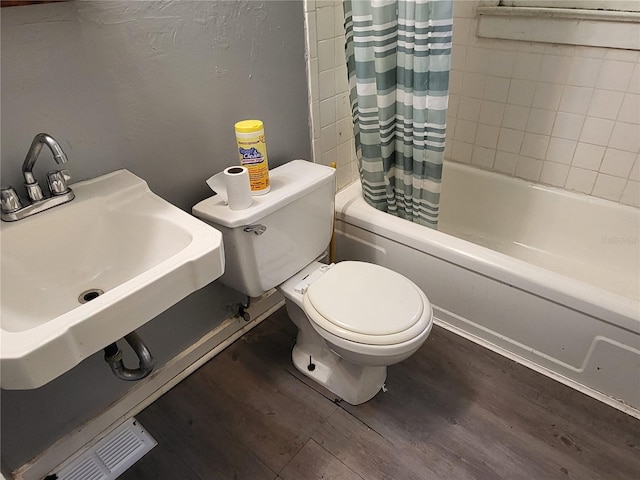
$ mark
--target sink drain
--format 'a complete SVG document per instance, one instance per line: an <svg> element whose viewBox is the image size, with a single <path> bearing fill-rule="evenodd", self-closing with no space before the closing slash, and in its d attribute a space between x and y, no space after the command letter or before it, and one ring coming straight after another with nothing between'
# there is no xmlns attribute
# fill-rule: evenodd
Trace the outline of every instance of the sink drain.
<svg viewBox="0 0 640 480"><path fill-rule="evenodd" d="M85 291L84 291L79 295L78 300L81 304L83 304L95 299L96 298L104 293L104 291L100 289L89 289Z"/></svg>

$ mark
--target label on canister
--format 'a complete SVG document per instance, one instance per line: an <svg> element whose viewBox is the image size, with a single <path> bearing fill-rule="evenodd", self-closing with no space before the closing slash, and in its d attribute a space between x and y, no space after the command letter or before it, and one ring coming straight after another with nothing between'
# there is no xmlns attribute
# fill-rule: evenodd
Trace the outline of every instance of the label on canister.
<svg viewBox="0 0 640 480"><path fill-rule="evenodd" d="M264 132L263 122L258 120L246 120L235 123L235 128L239 159L241 165L248 169L252 195L258 195L266 193L270 190L266 144Z"/></svg>

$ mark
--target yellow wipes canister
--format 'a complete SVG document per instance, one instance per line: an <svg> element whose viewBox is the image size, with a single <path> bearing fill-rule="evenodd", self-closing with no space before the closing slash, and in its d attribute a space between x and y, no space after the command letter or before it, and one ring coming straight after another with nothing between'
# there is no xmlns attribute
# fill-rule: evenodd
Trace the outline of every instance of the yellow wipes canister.
<svg viewBox="0 0 640 480"><path fill-rule="evenodd" d="M240 164L248 169L252 195L260 195L269 192L270 186L266 145L263 122L259 120L245 120L235 123L235 130Z"/></svg>

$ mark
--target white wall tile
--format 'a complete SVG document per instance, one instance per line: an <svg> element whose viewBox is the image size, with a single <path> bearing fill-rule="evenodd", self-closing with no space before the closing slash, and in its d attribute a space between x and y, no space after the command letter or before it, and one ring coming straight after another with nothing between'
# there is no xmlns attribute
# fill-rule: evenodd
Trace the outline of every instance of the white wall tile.
<svg viewBox="0 0 640 480"><path fill-rule="evenodd" d="M543 55L536 53L523 52L518 54L515 60L513 71L512 78L527 80L537 80L540 74Z"/></svg>
<svg viewBox="0 0 640 480"><path fill-rule="evenodd" d="M636 181L629 180L626 185L621 198L621 202L625 204L630 205L637 207L640 207L640 182Z"/></svg>
<svg viewBox="0 0 640 480"><path fill-rule="evenodd" d="M328 39L326 40L322 40L317 43L318 61L318 65L321 72L329 69L333 69L335 66L334 57L335 59L334 50L334 39Z"/></svg>
<svg viewBox="0 0 640 480"><path fill-rule="evenodd" d="M459 119L458 119L456 123L455 135L455 139L468 143L474 143L475 137L476 135L477 123L475 122Z"/></svg>
<svg viewBox="0 0 640 480"><path fill-rule="evenodd" d="M460 95L450 93L448 99L448 105L447 116L457 116L458 112L458 109L460 101Z"/></svg>
<svg viewBox="0 0 640 480"><path fill-rule="evenodd" d="M337 168L343 168L351 162L352 154L352 148L353 142L343 142L338 145L336 152L336 160Z"/></svg>
<svg viewBox="0 0 640 480"><path fill-rule="evenodd" d="M532 107L553 110L557 110L559 106L564 89L564 85L560 85L538 82L532 103Z"/></svg>
<svg viewBox="0 0 640 480"><path fill-rule="evenodd" d="M473 143L467 143L457 140L453 141L452 153L451 157L454 161L467 164L470 164L471 162L473 147Z"/></svg>
<svg viewBox="0 0 640 480"><path fill-rule="evenodd" d="M570 113L557 112L552 132L552 136L572 140L578 140L584 121L583 116Z"/></svg>
<svg viewBox="0 0 640 480"><path fill-rule="evenodd" d="M334 96L336 92L335 87L335 72L332 70L327 70L329 71L320 72L318 78L319 86L318 97L320 101L327 99L330 97Z"/></svg>
<svg viewBox="0 0 640 480"><path fill-rule="evenodd" d="M525 130L529 132L546 135L550 135L552 131L556 112L552 110L548 110L532 108L529 113L526 128Z"/></svg>
<svg viewBox="0 0 640 480"><path fill-rule="evenodd" d="M539 178L542 170L543 162L537 159L528 157L520 156L518 162L516 169L515 176L528 180L535 182L539 181Z"/></svg>
<svg viewBox="0 0 640 480"><path fill-rule="evenodd" d="M565 183L565 188L569 190L576 191L582 193L591 194L597 176L597 172L576 167L571 167Z"/></svg>
<svg viewBox="0 0 640 480"><path fill-rule="evenodd" d="M572 162L572 166L578 167L591 170L598 171L605 151L605 147L583 143L578 143Z"/></svg>
<svg viewBox="0 0 640 480"><path fill-rule="evenodd" d="M449 94L460 94L462 91L463 80L464 74L460 71L450 71L449 88Z"/></svg>
<svg viewBox="0 0 640 480"><path fill-rule="evenodd" d="M541 62L539 81L558 84L565 84L571 63L571 57L545 54Z"/></svg>
<svg viewBox="0 0 640 480"><path fill-rule="evenodd" d="M524 136L524 132L517 130L510 129L506 128L501 128L500 130L498 142L497 146L498 150L513 153L519 153L522 142Z"/></svg>
<svg viewBox="0 0 640 480"><path fill-rule="evenodd" d="M488 76L486 77L486 81L484 89L484 99L489 101L502 102L504 103L507 99L508 94L509 90L510 80L511 79Z"/></svg>
<svg viewBox="0 0 640 480"><path fill-rule="evenodd" d="M330 166L331 162L336 162L336 157L337 153L336 148L333 148L329 150L320 154L320 163L323 165Z"/></svg>
<svg viewBox="0 0 640 480"><path fill-rule="evenodd" d="M609 119L616 119L620 110L624 96L623 92L617 92L606 90L602 90L596 89L593 93L587 114L590 116Z"/></svg>
<svg viewBox="0 0 640 480"><path fill-rule="evenodd" d="M334 5L325 5L316 9L316 18L317 38L319 41L333 38L335 35L335 10Z"/></svg>
<svg viewBox="0 0 640 480"><path fill-rule="evenodd" d="M491 55L488 58L488 74L492 76L510 78L512 74L514 66L516 53L512 51L503 51L500 50L496 51L492 51Z"/></svg>
<svg viewBox="0 0 640 480"><path fill-rule="evenodd" d="M335 36L344 36L345 32L344 21L345 21L344 17L344 13L343 2L339 0L334 2L335 24Z"/></svg>
<svg viewBox="0 0 640 480"><path fill-rule="evenodd" d="M507 101L512 104L526 106L530 106L532 103L536 85L534 81L515 79L511 79Z"/></svg>
<svg viewBox="0 0 640 480"><path fill-rule="evenodd" d="M464 120L478 121L480 115L481 103L482 102L479 98L465 97L464 96L460 98L460 102L458 106L457 117Z"/></svg>
<svg viewBox="0 0 640 480"><path fill-rule="evenodd" d="M336 94L344 93L349 91L348 72L347 68L345 63L345 65L341 65L336 67L334 71L335 73L336 90Z"/></svg>
<svg viewBox="0 0 640 480"><path fill-rule="evenodd" d="M625 92L631 80L634 67L634 63L608 60L604 60L596 86L602 89L620 91Z"/></svg>
<svg viewBox="0 0 640 480"><path fill-rule="evenodd" d="M322 154L326 153L330 150L335 149L337 145L336 136L336 128L335 124L331 124L326 127L321 128L321 132L320 145Z"/></svg>
<svg viewBox="0 0 640 480"><path fill-rule="evenodd" d="M465 72L463 76L462 87L461 93L465 95L470 97L482 99L484 95L484 91L486 78L483 74Z"/></svg>
<svg viewBox="0 0 640 480"><path fill-rule="evenodd" d="M497 151L495 157L493 170L510 175L515 175L516 168L518 163L518 154L501 151Z"/></svg>
<svg viewBox="0 0 640 480"><path fill-rule="evenodd" d="M549 136L536 134L527 132L524 136L520 152L523 156L539 159L544 159L550 138Z"/></svg>
<svg viewBox="0 0 640 480"><path fill-rule="evenodd" d="M472 32L471 27L471 19L465 18L456 17L453 26L453 38L452 40L454 45L466 45L470 33ZM455 4L454 7L455 10Z"/></svg>
<svg viewBox="0 0 640 480"><path fill-rule="evenodd" d="M488 64L489 60L489 55L490 51L484 48L468 47L467 52L465 64L465 72L478 73L483 75L487 73Z"/></svg>
<svg viewBox="0 0 640 480"><path fill-rule="evenodd" d="M637 124L640 124L640 95L627 93L624 97L618 118L618 121Z"/></svg>
<svg viewBox="0 0 640 480"><path fill-rule="evenodd" d="M464 71L464 67L466 59L466 46L462 45L458 45L454 43L453 47L452 45L451 62L450 67L453 72L453 70L460 71ZM454 30L454 39L455 37L455 28Z"/></svg>
<svg viewBox="0 0 640 480"><path fill-rule="evenodd" d="M334 61L336 66L345 66L346 59L345 48L345 39L342 33L334 39Z"/></svg>
<svg viewBox="0 0 640 480"><path fill-rule="evenodd" d="M623 192L623 190L626 184L626 179L624 179L600 173L597 177L592 193L595 196L615 201L619 200Z"/></svg>
<svg viewBox="0 0 640 480"><path fill-rule="evenodd" d="M353 124L350 118L344 118L336 121L336 139L337 143L340 143L348 140L348 139L353 137Z"/></svg>
<svg viewBox="0 0 640 480"><path fill-rule="evenodd" d="M491 169L493 166L496 150L489 148L485 148L477 145L473 148L472 157L472 164L481 168L487 169Z"/></svg>
<svg viewBox="0 0 640 480"><path fill-rule="evenodd" d="M497 145L499 133L500 130L498 126L487 125L483 124L478 124L475 141L476 145L484 147L491 148L495 149Z"/></svg>
<svg viewBox="0 0 640 480"><path fill-rule="evenodd" d="M502 122L503 117L505 108L505 104L497 102L493 102L484 100L481 104L480 112L479 117L479 122L490 125L500 126Z"/></svg>
<svg viewBox="0 0 640 480"><path fill-rule="evenodd" d="M596 84L603 60L574 56L568 72L566 83L570 85L588 87L592 87Z"/></svg>
<svg viewBox="0 0 640 480"><path fill-rule="evenodd" d="M317 58L309 58L309 72L310 80L309 78L310 89L310 93L312 100L319 100L319 74L318 63Z"/></svg>
<svg viewBox="0 0 640 480"><path fill-rule="evenodd" d="M449 123L447 126L447 135L445 140L444 159L447 160L452 160L453 141L452 137L448 135L449 127Z"/></svg>
<svg viewBox="0 0 640 480"><path fill-rule="evenodd" d="M636 63L633 71L627 91L630 93L640 94L640 63Z"/></svg>
<svg viewBox="0 0 640 480"><path fill-rule="evenodd" d="M509 128L519 130L525 130L528 119L529 113L529 108L527 107L517 105L507 104L505 108L502 125Z"/></svg>
<svg viewBox="0 0 640 480"><path fill-rule="evenodd" d="M327 99L319 102L319 107L320 123L321 127L325 127L331 124L336 122L336 101L335 97L331 97Z"/></svg>
<svg viewBox="0 0 640 480"><path fill-rule="evenodd" d="M351 108L349 96L349 93L345 92L336 95L336 115L337 119L348 117L351 119Z"/></svg>
<svg viewBox="0 0 640 480"><path fill-rule="evenodd" d="M540 177L540 182L546 184L558 187L563 187L567 178L569 170L569 166L568 165L548 161L544 163Z"/></svg>
<svg viewBox="0 0 640 480"><path fill-rule="evenodd" d="M571 164L577 144L577 142L573 140L569 140L555 137L551 137L549 145L547 150L546 159L552 162L567 164Z"/></svg>
<svg viewBox="0 0 640 480"><path fill-rule="evenodd" d="M636 156L636 159L634 164L629 175L629 180L638 181L640 181L640 156Z"/></svg>
<svg viewBox="0 0 640 480"><path fill-rule="evenodd" d="M592 117L586 117L581 134L580 139L581 142L590 143L603 146L607 145L613 129L615 122L610 120Z"/></svg>
<svg viewBox="0 0 640 480"><path fill-rule="evenodd" d="M589 88L576 86L566 86L561 99L559 110L563 112L578 114L586 114L589 107L593 90Z"/></svg>
<svg viewBox="0 0 640 480"><path fill-rule="evenodd" d="M616 122L610 139L609 146L616 149L633 152L637 152L640 146L640 126L637 124L633 124L618 122Z"/></svg>
<svg viewBox="0 0 640 480"><path fill-rule="evenodd" d="M627 62L637 63L639 60L639 52L634 50L629 50L615 49L606 49L604 58L608 60L615 60Z"/></svg>
<svg viewBox="0 0 640 480"><path fill-rule="evenodd" d="M453 1L453 7L454 17L456 18L460 17L465 18L474 18L475 14L475 9L476 5L475 2L465 1Z"/></svg>

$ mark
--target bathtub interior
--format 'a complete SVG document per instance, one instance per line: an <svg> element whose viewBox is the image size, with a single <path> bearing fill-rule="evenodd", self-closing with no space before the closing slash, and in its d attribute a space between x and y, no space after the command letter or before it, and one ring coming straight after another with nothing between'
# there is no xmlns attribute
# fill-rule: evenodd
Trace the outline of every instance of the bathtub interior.
<svg viewBox="0 0 640 480"><path fill-rule="evenodd" d="M640 297L640 209L558 189L537 185L518 179L457 164L447 162L444 169L438 230L524 261L590 284L637 301Z"/></svg>

